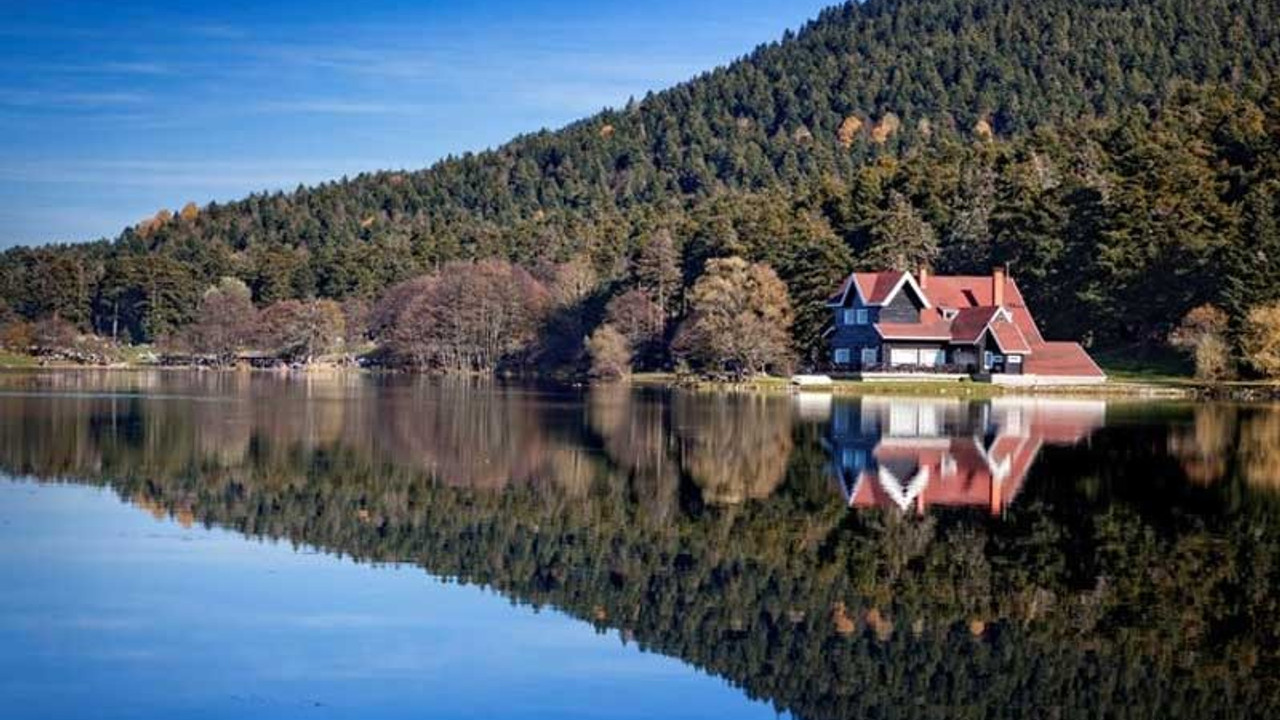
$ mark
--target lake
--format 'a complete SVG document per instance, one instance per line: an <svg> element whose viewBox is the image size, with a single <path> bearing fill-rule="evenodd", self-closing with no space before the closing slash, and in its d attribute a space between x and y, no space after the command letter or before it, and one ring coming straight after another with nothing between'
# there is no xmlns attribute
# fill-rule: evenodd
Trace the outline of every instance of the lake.
<svg viewBox="0 0 1280 720"><path fill-rule="evenodd" d="M588 389L464 380L238 373L60 371L0 374L0 718L800 718L1280 718L1280 405L1191 404L1056 398L990 399L713 393L610 386Z"/></svg>

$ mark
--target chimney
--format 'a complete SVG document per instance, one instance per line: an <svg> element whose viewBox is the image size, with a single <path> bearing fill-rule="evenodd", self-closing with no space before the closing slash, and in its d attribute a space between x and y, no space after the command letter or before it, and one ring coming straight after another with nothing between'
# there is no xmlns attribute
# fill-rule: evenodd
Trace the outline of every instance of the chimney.
<svg viewBox="0 0 1280 720"><path fill-rule="evenodd" d="M992 273L992 289L993 305L997 307L1003 307L1005 299L1006 273L1006 269L1004 265L994 266Z"/></svg>
<svg viewBox="0 0 1280 720"><path fill-rule="evenodd" d="M930 270L927 264L922 263L918 266L917 273L917 277L916 277L919 287L923 290L927 289Z"/></svg>

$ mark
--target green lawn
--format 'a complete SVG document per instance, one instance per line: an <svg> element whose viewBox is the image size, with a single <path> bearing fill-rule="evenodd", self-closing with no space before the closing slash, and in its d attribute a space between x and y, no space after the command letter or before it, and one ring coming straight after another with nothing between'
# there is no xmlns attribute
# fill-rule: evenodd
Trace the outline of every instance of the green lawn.
<svg viewBox="0 0 1280 720"><path fill-rule="evenodd" d="M1107 374L1110 381L1117 383L1141 383L1161 385L1182 385L1197 384L1190 361L1185 355L1168 350L1147 350L1128 348L1093 353L1094 359Z"/></svg>
<svg viewBox="0 0 1280 720"><path fill-rule="evenodd" d="M21 368L32 367L36 365L35 359L26 354L14 353L0 348L0 368Z"/></svg>

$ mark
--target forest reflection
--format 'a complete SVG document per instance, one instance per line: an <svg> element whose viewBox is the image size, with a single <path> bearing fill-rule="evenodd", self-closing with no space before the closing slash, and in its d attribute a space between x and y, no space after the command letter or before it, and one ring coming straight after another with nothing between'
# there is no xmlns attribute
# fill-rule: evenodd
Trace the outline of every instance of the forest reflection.
<svg viewBox="0 0 1280 720"><path fill-rule="evenodd" d="M672 392L615 385L581 389L498 384L491 381L215 373L53 373L0 376L0 468L10 475L105 485L153 514L303 543L371 562L411 562L436 575L491 587L522 603L551 605L648 649L680 658L802 718L887 717L1015 717L1043 709L1062 717L1267 717L1280 709L1280 406L1160 405L1073 400L882 398Z"/></svg>

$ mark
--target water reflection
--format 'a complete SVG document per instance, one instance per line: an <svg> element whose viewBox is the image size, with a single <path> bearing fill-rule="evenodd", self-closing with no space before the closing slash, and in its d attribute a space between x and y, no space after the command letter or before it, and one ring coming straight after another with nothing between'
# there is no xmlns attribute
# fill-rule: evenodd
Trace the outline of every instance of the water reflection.
<svg viewBox="0 0 1280 720"><path fill-rule="evenodd" d="M922 515L933 505L985 508L997 516L1017 498L1030 470L1045 445L1075 445L1105 424L1106 403L1098 400L998 399L980 402L903 398L867 398L838 405L831 416L830 446L841 491L851 507L910 509Z"/></svg>
<svg viewBox="0 0 1280 720"><path fill-rule="evenodd" d="M179 373L86 375L0 376L0 467L9 474L105 485L150 513L308 544L363 560L412 562L437 575L490 587L519 602L546 605L715 675L802 718L891 717L1015 717L1044 712L1060 717L1263 717L1280 715L1280 410L1277 406L1109 404L1070 400L959 400L677 393L617 386L578 390L461 381Z"/></svg>

